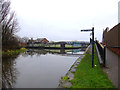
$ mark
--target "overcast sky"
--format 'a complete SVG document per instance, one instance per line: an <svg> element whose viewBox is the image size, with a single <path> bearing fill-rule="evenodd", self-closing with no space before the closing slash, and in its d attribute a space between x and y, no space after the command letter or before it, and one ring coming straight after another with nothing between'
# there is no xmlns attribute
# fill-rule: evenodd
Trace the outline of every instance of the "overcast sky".
<svg viewBox="0 0 120 90"><path fill-rule="evenodd" d="M99 40L101 41L102 39L102 35L103 29L105 29L107 27L111 28L117 24L118 24L118 1L120 0L11 0L11 4L12 10L14 10L16 12L19 25L21 29L17 34L18 35L21 37L28 36L26 37L40 38L44 38L44 37L51 41L59 41L64 40L68 41L72 40L89 41L90 36L90 32L80 32L81 29L91 29L94 25L95 31L95 37Z"/></svg>

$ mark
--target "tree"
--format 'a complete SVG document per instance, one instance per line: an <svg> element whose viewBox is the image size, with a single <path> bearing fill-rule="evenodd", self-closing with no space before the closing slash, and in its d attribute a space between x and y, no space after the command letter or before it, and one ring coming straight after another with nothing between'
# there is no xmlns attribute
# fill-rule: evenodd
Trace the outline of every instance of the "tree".
<svg viewBox="0 0 120 90"><path fill-rule="evenodd" d="M11 12L10 9L10 5L11 5L10 1L7 1L3 0L1 1L0 2L1 6L0 11L1 16L0 21L1 26L2 28L1 27L2 33L2 38L1 36L2 40L2 49L5 50L12 49L16 49L18 45L17 38L16 40L15 34L18 30L19 29L18 26L17 20L15 14L15 12Z"/></svg>
<svg viewBox="0 0 120 90"><path fill-rule="evenodd" d="M29 38L28 37L24 37L22 38L23 42L24 43L28 43Z"/></svg>

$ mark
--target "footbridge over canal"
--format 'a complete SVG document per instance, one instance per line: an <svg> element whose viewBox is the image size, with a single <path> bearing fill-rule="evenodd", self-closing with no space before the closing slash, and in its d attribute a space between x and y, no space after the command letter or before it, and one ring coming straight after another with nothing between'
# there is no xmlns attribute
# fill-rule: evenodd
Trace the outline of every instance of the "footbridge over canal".
<svg viewBox="0 0 120 90"><path fill-rule="evenodd" d="M55 42L53 43L49 43L45 44L41 43L37 44L33 44L29 46L25 47L28 49L30 48L31 49L74 49L87 48L89 44L84 44L76 43L74 42L69 44L65 42Z"/></svg>

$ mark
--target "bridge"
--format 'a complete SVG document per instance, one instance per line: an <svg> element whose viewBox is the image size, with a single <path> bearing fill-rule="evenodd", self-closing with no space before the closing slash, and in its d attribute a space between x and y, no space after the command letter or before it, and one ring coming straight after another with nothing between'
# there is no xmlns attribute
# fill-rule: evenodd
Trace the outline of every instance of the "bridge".
<svg viewBox="0 0 120 90"><path fill-rule="evenodd" d="M48 43L44 44L42 43L36 44L32 44L26 47L28 49L76 49L83 48L87 48L88 44L83 44L85 45L78 43L72 43L68 44L67 42L56 42L52 43Z"/></svg>

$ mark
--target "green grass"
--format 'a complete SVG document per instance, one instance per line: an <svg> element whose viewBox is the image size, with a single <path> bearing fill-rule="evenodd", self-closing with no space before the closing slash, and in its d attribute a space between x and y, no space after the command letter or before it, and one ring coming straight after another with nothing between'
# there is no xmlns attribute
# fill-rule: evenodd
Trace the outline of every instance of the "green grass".
<svg viewBox="0 0 120 90"><path fill-rule="evenodd" d="M70 77L64 76L62 79L62 80L67 81L69 78Z"/></svg>
<svg viewBox="0 0 120 90"><path fill-rule="evenodd" d="M95 53L94 60L94 65L96 65L96 67L92 68L91 65L92 65L92 61L91 59L92 55L90 54L85 54L85 56L81 61L77 68L77 70L75 74L73 75L75 75L74 79L70 81L73 85L71 88L115 88L114 86L103 71L102 70L100 67L97 56Z"/></svg>
<svg viewBox="0 0 120 90"><path fill-rule="evenodd" d="M66 44L65 47L67 48L74 47L71 45Z"/></svg>

